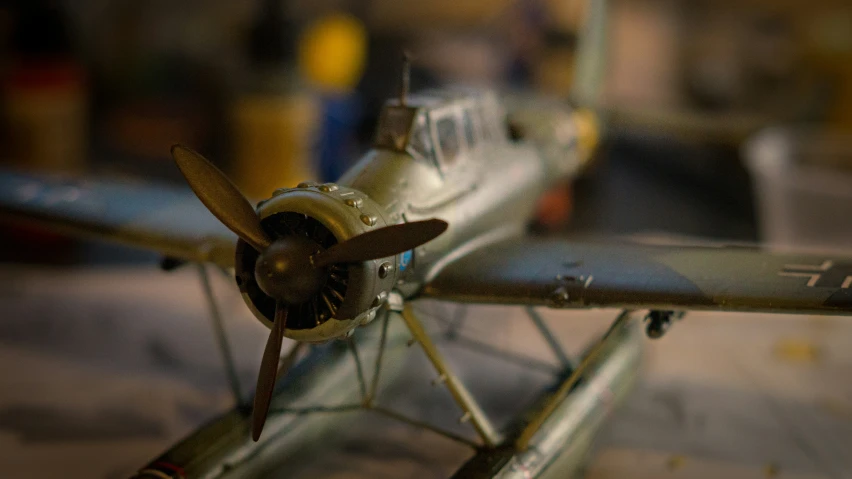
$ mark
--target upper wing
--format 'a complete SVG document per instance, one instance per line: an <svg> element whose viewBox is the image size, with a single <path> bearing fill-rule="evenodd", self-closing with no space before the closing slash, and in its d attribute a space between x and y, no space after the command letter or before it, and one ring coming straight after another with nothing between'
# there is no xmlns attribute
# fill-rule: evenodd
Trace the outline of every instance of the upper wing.
<svg viewBox="0 0 852 479"><path fill-rule="evenodd" d="M519 238L498 242L475 250L450 263L435 273L425 286L423 296L464 302L542 305L561 308L612 307L639 309L704 309L827 314L852 314L852 258L774 254L756 249L711 247L658 246L631 244L588 244L556 239Z"/></svg>
<svg viewBox="0 0 852 479"><path fill-rule="evenodd" d="M0 173L0 215L37 223L52 229L70 234L100 238L156 251L177 258L192 261L211 261L226 267L233 266L236 236L219 222L188 189L159 185L91 179L73 179L39 176L4 171Z"/></svg>

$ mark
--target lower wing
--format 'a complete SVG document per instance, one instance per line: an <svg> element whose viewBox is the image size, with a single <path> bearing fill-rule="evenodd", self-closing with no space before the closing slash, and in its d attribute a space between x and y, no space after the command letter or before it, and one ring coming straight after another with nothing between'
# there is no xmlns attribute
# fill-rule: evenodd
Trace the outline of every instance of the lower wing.
<svg viewBox="0 0 852 479"><path fill-rule="evenodd" d="M0 175L0 216L36 224L64 233L112 241L155 251L178 259L201 262L209 261L228 268L233 265L236 236L221 224L188 189L143 183L98 179L73 179L51 176L40 176L4 171Z"/></svg>
<svg viewBox="0 0 852 479"><path fill-rule="evenodd" d="M604 244L578 243L557 239L519 238L499 242L479 248L451 262L433 274L424 287L423 296L462 302L505 304L545 305L558 308L613 307L635 309L689 309L830 314L852 314L852 257L789 255L775 254L755 248L696 246L660 246L633 244Z"/></svg>

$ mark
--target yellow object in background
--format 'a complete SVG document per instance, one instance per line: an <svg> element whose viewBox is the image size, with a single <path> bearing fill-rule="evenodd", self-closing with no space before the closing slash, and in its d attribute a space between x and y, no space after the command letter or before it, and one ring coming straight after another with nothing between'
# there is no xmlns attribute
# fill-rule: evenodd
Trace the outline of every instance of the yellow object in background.
<svg viewBox="0 0 852 479"><path fill-rule="evenodd" d="M333 92L346 92L354 88L361 77L365 62L367 41L365 27L355 18L347 14L335 13L321 18L306 28L299 43L298 60L300 71L308 81L321 90Z"/></svg>
<svg viewBox="0 0 852 479"><path fill-rule="evenodd" d="M575 123L577 128L578 142L582 157L581 162L586 163L593 154L599 143L601 134L601 125L598 117L592 110L580 108L573 112Z"/></svg>
<svg viewBox="0 0 852 479"><path fill-rule="evenodd" d="M256 199L267 199L276 188L294 187L300 182L317 178L310 159L312 143L315 137L316 109L309 97L297 95L277 96L260 94L252 95L243 95L236 103L234 110L234 140L236 161L232 168L233 180L247 196Z"/></svg>

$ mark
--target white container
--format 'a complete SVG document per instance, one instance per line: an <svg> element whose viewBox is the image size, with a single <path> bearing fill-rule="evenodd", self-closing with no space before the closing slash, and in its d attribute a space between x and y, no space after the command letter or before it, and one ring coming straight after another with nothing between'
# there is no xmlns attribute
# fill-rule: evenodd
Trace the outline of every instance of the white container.
<svg viewBox="0 0 852 479"><path fill-rule="evenodd" d="M819 251L852 253L852 134L843 134L814 130L774 127L758 133L743 146L743 156L752 176L758 217L762 241L772 247L784 250Z"/></svg>

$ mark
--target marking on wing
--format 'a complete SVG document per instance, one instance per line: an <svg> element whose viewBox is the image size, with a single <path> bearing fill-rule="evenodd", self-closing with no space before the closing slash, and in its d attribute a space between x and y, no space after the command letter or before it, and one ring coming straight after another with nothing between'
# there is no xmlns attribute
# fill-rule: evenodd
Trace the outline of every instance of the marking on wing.
<svg viewBox="0 0 852 479"><path fill-rule="evenodd" d="M821 287L845 289L852 287L852 263L836 263L830 260L826 260L822 264L818 265L786 264L778 274L779 276L790 277L804 277L808 278L806 285L808 287Z"/></svg>

